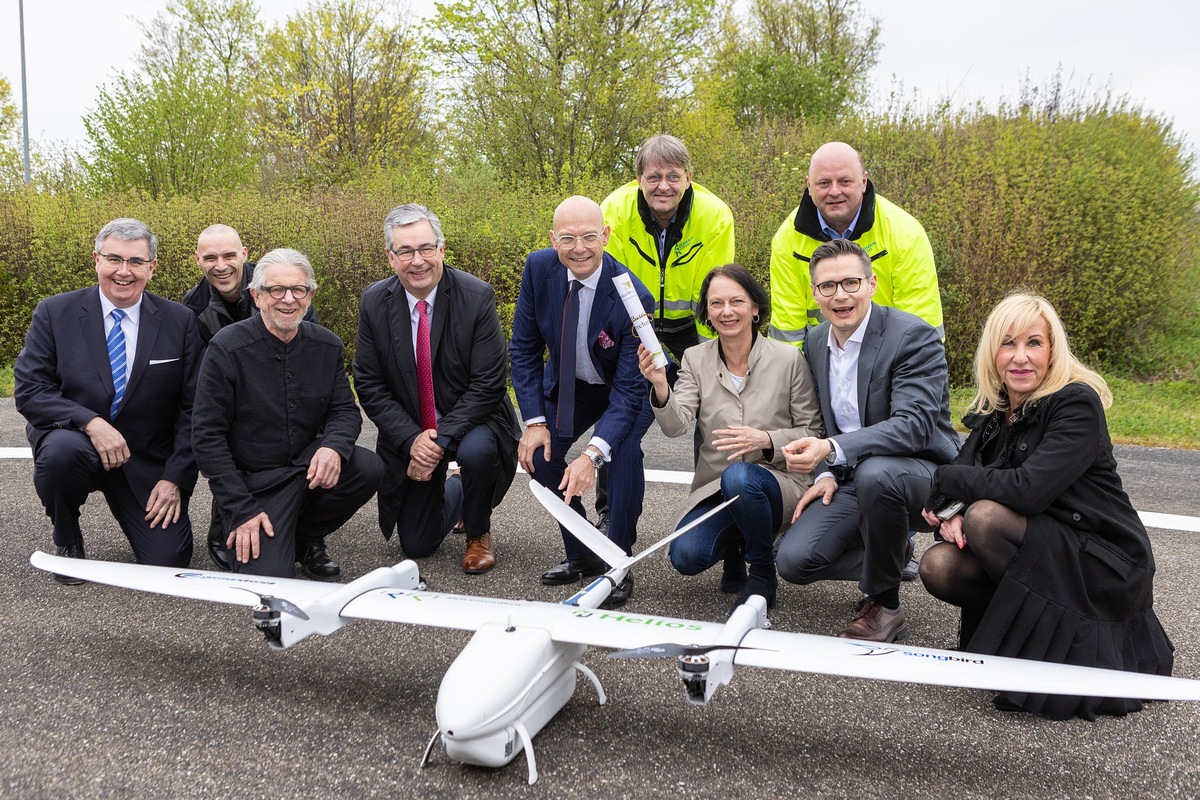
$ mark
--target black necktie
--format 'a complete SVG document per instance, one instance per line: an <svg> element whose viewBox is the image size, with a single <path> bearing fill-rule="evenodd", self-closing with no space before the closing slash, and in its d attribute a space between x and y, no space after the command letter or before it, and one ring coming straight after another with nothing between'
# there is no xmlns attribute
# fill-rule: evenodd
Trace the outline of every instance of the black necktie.
<svg viewBox="0 0 1200 800"><path fill-rule="evenodd" d="M579 323L579 293L583 283L579 281L572 279L570 291L564 305L560 350L559 391L556 423L559 435L568 438L574 438L574 401L576 377L576 340Z"/></svg>

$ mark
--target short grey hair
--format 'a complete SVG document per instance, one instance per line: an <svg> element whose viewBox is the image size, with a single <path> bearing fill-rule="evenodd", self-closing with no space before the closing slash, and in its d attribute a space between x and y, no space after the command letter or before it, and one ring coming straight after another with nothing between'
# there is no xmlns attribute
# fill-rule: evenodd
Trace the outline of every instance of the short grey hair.
<svg viewBox="0 0 1200 800"><path fill-rule="evenodd" d="M268 252L258 260L251 279L250 288L259 292L263 291L265 287L265 272L267 267L274 265L291 265L299 267L304 271L306 278L305 284L310 291L315 291L317 287L314 270L306 256L297 250L288 248L278 248Z"/></svg>
<svg viewBox="0 0 1200 800"><path fill-rule="evenodd" d="M838 238L829 241L819 246L813 253L809 261L810 280L815 280L815 272L819 263L826 259L844 255L852 255L858 258L864 273L864 278L869 280L873 276L873 271L870 257L861 246L851 240L843 238Z"/></svg>
<svg viewBox="0 0 1200 800"><path fill-rule="evenodd" d="M395 227L405 227L423 221L429 222L436 238L435 244L439 246L443 245L445 240L439 218L429 209L419 204L411 203L398 206L389 213L384 223L385 249L391 249L393 240L392 235Z"/></svg>
<svg viewBox="0 0 1200 800"><path fill-rule="evenodd" d="M677 168L687 172L691 172L691 156L685 144L677 137L667 134L661 134L646 140L639 149L635 164L636 175L640 178L649 166L656 163L669 167Z"/></svg>
<svg viewBox="0 0 1200 800"><path fill-rule="evenodd" d="M131 218L119 218L111 221L102 228L95 239L94 250L100 252L106 239L111 238L124 242L147 240L151 262L157 258L158 241L147 225L141 221Z"/></svg>

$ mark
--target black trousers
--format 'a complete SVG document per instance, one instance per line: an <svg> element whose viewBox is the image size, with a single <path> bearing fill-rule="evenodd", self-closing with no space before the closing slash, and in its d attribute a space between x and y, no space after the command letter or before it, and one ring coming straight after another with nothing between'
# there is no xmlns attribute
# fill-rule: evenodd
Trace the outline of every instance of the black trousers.
<svg viewBox="0 0 1200 800"><path fill-rule="evenodd" d="M502 475L500 446L493 431L487 424L480 424L468 431L458 443L454 452L447 452L428 481L415 481L405 478L398 489L399 505L397 532L402 549L407 557L418 558L429 556L437 550L453 526L462 519L467 537L477 537L490 532L494 495ZM446 480L448 465L451 460L457 461L461 471L460 475Z"/></svg>
<svg viewBox="0 0 1200 800"><path fill-rule="evenodd" d="M260 556L244 564L231 558L233 571L239 573L294 578L297 553L310 543L319 542L342 526L376 493L383 476L383 463L373 451L356 446L349 460L344 463L337 484L329 489L309 489L306 475L302 472L290 479L254 496L270 519L274 532L273 538L260 534Z"/></svg>
<svg viewBox="0 0 1200 800"><path fill-rule="evenodd" d="M179 521L153 529L145 519L148 497L138 497L131 488L122 467L106 471L88 436L80 431L62 429L48 432L38 443L34 464L35 489L53 524L53 539L58 547L84 542L79 520L82 507L91 493L101 490L110 509L131 545L137 563L159 566L186 567L190 562L192 551L192 527L188 512L189 494L181 492L181 512Z"/></svg>

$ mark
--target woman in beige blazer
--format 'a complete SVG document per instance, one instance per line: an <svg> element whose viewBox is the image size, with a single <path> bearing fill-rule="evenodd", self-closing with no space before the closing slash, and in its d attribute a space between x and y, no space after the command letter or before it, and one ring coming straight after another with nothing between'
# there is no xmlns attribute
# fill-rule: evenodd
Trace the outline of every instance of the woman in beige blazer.
<svg viewBox="0 0 1200 800"><path fill-rule="evenodd" d="M724 560L721 591L740 594L734 609L753 594L761 595L774 607L778 580L773 555L774 537L810 483L810 476L787 473L782 446L802 436L823 436L823 427L810 370L799 347L765 338L758 329L765 329L770 309L767 293L746 268L736 263L713 269L702 282L698 317L718 337L687 349L675 385L669 385L665 369L656 367L644 346L639 347L640 368L651 385L651 404L662 431L673 438L688 433L694 419L703 438L690 494L676 521L676 529L693 521L728 498L739 497L735 503L670 544L670 561L681 574L695 575Z"/></svg>

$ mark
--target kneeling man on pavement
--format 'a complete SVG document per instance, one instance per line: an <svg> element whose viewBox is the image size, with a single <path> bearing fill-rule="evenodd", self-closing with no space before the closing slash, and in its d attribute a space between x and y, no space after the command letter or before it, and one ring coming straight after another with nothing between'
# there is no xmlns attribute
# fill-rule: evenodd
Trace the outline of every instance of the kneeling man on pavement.
<svg viewBox="0 0 1200 800"><path fill-rule="evenodd" d="M193 448L199 468L207 477L226 532L234 572L292 578L297 560L308 577L318 580L337 580L341 568L327 557L325 537L339 528L377 491L384 470L377 455L355 444L363 424L346 375L343 345L335 333L304 319L317 283L307 257L295 250L276 249L262 256L249 287L260 314L221 329L210 341L201 368L193 419Z"/></svg>
<svg viewBox="0 0 1200 800"><path fill-rule="evenodd" d="M824 579L856 580L865 596L858 612L838 636L888 642L905 635L907 619L898 599L902 568L908 560L909 530L930 530L921 513L937 465L950 462L958 451L958 438L950 424L947 361L939 333L919 317L872 302L876 284L869 255L855 242L836 238L815 249L810 260L811 288L825 320L806 338L805 347L813 373L828 438L804 437L783 447L789 471L814 473L815 482L798 504L791 526L778 543L777 565L781 578L801 585Z"/></svg>

